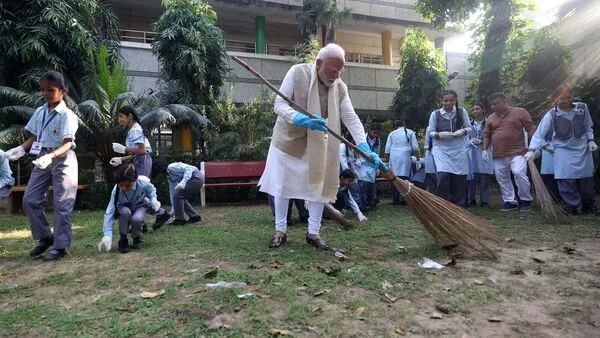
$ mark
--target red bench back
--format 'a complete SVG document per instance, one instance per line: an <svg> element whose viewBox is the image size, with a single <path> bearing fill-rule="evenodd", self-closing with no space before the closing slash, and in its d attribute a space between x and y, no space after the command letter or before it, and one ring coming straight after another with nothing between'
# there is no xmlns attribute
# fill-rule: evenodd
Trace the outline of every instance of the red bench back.
<svg viewBox="0 0 600 338"><path fill-rule="evenodd" d="M265 161L243 161L239 162L205 162L205 179L223 179L227 178L236 179L252 179L259 178L262 174L265 168Z"/></svg>

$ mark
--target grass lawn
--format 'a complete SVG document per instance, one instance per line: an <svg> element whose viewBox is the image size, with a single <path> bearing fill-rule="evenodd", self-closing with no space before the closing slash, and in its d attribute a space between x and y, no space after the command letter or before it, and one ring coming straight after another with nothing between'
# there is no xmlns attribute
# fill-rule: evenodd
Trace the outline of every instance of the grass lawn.
<svg viewBox="0 0 600 338"><path fill-rule="evenodd" d="M385 199L378 210L367 215L369 221L350 230L342 230L329 220L324 223L322 234L333 247L343 249L349 259L340 262L329 252L317 252L305 243L306 226L297 224L290 227L287 244L276 251L267 248L273 230L270 212L267 205L211 207L200 210L204 220L197 224L180 227L167 226L146 236L146 247L141 251L122 255L115 251L100 255L96 246L101 237L102 212L74 212L73 243L68 256L57 262L47 263L29 258L28 252L34 245L24 216L0 218L0 336L115 336L265 336L280 334L299 336L425 336L478 337L482 336L589 337L600 336L600 217L578 216L571 225L547 225L538 211L527 213L500 213L498 200L488 210L471 209L490 220L506 239L496 262L473 259L459 259L455 267L427 271L416 264L425 256L444 264L450 260L413 218L407 207L394 207ZM205 284L217 281L237 281L247 283L246 289L208 289ZM141 298L141 292L165 290L164 295L153 298ZM249 292L256 294L253 298L239 299L237 295ZM204 275L218 266L218 273L213 278Z"/></svg>

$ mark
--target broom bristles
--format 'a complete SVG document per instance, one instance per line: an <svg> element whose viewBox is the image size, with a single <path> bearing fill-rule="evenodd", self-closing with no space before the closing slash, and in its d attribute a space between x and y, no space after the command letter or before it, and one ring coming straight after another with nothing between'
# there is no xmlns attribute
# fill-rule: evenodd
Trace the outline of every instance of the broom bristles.
<svg viewBox="0 0 600 338"><path fill-rule="evenodd" d="M325 203L324 208L324 214L346 229L348 229L352 228L352 224L344 217L344 215L328 203Z"/></svg>
<svg viewBox="0 0 600 338"><path fill-rule="evenodd" d="M501 238L498 232L488 224L487 220L483 219L452 203L415 186L408 181L397 178L390 171L382 175L392 181L396 188L405 198L412 212L430 235L442 246L456 245L459 250L466 253L473 252L489 258L496 258L495 252L487 246L492 242L500 243Z"/></svg>
<svg viewBox="0 0 600 338"><path fill-rule="evenodd" d="M540 205L543 215L546 219L555 223L563 222L567 222L566 216L563 214L560 206L548 190L533 160L534 159L529 159L528 164L536 197Z"/></svg>

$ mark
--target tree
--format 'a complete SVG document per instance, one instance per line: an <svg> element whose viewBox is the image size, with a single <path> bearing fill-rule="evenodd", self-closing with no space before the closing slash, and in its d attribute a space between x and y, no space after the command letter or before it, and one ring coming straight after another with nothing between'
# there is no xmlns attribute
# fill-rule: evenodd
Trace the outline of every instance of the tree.
<svg viewBox="0 0 600 338"><path fill-rule="evenodd" d="M310 36L317 34L317 25L320 25L322 29L322 44L325 45L336 40L336 27L341 24L352 16L352 10L345 8L340 11L337 6L337 0L303 0L303 10L295 16L302 36L302 41L305 43L309 41Z"/></svg>
<svg viewBox="0 0 600 338"><path fill-rule="evenodd" d="M219 96L227 71L225 43L222 30L216 26L216 13L208 4L201 0L163 0L163 5L167 8L155 24L156 37L152 45L153 54L157 56L161 66L160 76L163 81L178 83L180 87L179 97L182 103L186 103L202 105L211 110Z"/></svg>
<svg viewBox="0 0 600 338"><path fill-rule="evenodd" d="M395 115L397 119L404 120L407 127L417 130L425 128L428 122L429 112L433 111L438 105L438 99L447 83L443 56L440 51L430 45L424 32L420 29L409 29L403 44L403 53L397 78L399 82L397 91L394 96L390 109Z"/></svg>
<svg viewBox="0 0 600 338"><path fill-rule="evenodd" d="M0 84L28 92L38 89L38 76L50 69L57 70L64 74L70 88L71 96L79 100L85 87L82 82L89 73L93 60L92 56L103 43L109 46L109 52L112 56L112 61L116 60L117 50L120 38L117 20L108 6L95 0L33 0L29 1L9 1L0 6L0 75Z"/></svg>
<svg viewBox="0 0 600 338"><path fill-rule="evenodd" d="M428 0L417 0L417 11L426 18L430 20L437 29L444 29L447 23L462 23L476 11L482 9L485 13L475 36L479 47L476 53L476 70L479 74L476 90L474 99L484 100L490 93L502 90L500 70L505 52L505 47L515 26L515 20L519 20L522 12L533 7L532 0L450 0L446 1Z"/></svg>

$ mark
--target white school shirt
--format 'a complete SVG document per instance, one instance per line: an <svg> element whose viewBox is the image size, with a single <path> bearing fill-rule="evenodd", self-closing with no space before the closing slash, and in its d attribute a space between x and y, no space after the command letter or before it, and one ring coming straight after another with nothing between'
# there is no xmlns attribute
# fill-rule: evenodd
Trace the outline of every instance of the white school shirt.
<svg viewBox="0 0 600 338"><path fill-rule="evenodd" d="M48 112L48 105L47 103L37 109L25 127L25 130L36 136L36 141L40 143L42 148L58 148L63 144L65 139L72 139L72 149L75 149L75 137L78 127L78 121L77 117L72 110L67 107L64 101L61 101L52 111Z"/></svg>

